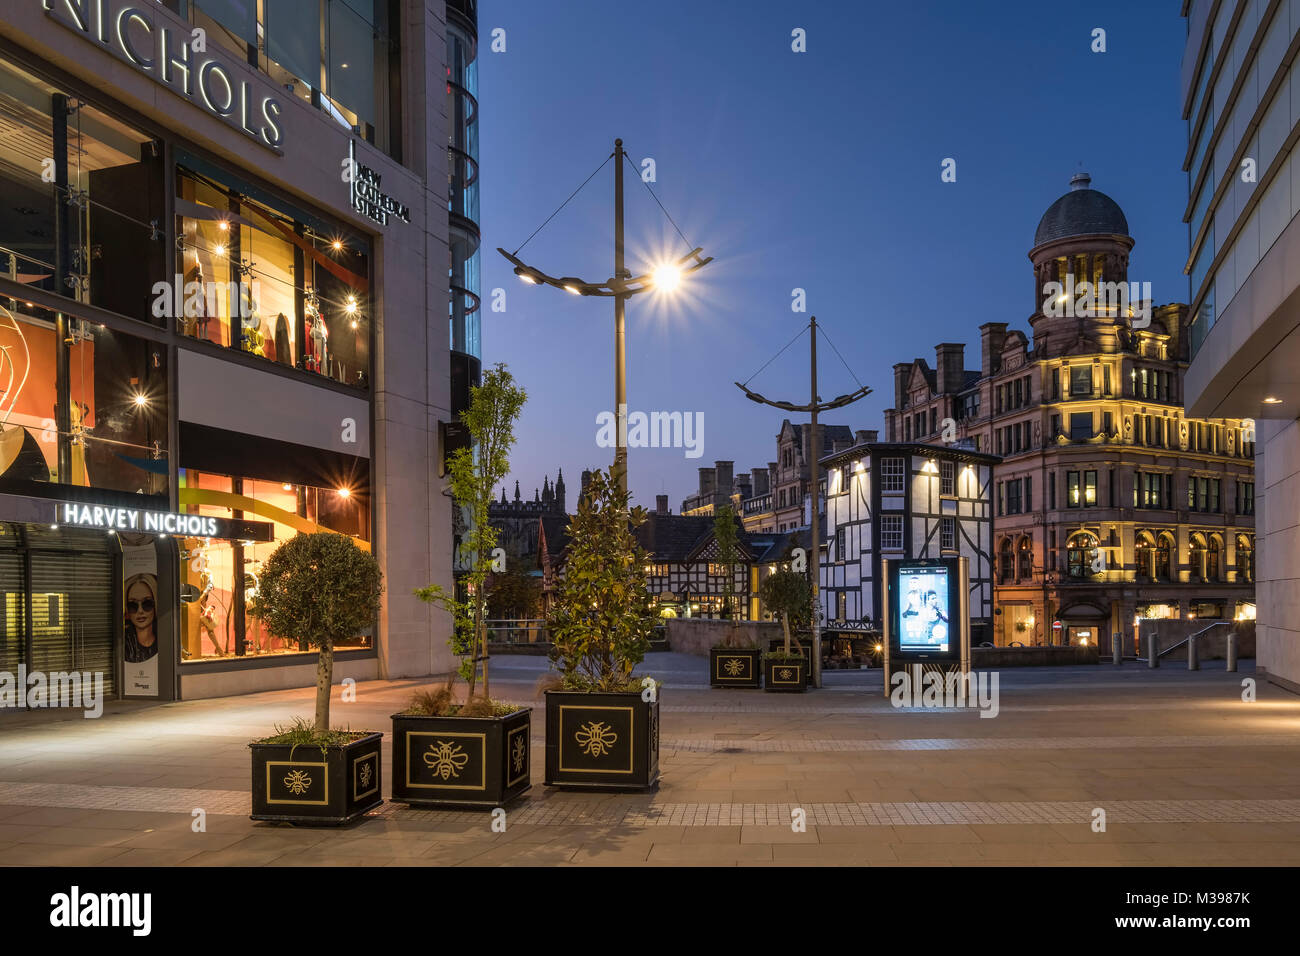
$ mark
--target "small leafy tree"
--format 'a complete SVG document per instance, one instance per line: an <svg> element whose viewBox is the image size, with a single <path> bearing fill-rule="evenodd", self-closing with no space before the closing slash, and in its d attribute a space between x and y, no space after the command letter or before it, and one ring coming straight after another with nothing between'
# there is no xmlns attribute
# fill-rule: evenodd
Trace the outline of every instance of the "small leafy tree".
<svg viewBox="0 0 1300 956"><path fill-rule="evenodd" d="M349 537L332 532L300 533L279 546L263 564L259 588L249 607L273 635L302 642L319 649L314 729L317 734L328 734L334 646L373 625L379 610L382 576L374 555L358 547Z"/></svg>
<svg viewBox="0 0 1300 956"><path fill-rule="evenodd" d="M717 561L724 569L724 577L722 585L723 605L723 616L731 622L725 646L734 646L737 612L735 605L735 590L734 583L736 566L739 562L739 551L737 541L738 530L735 513L729 505L722 505L717 510L714 521L714 536L717 549Z"/></svg>
<svg viewBox="0 0 1300 956"><path fill-rule="evenodd" d="M472 447L457 449L450 458L448 469L453 500L464 509L467 522L462 541L462 553L469 557L470 567L464 578L466 597L463 601L435 584L416 590L417 597L446 609L452 616L452 634L449 644L461 661L459 672L469 683L468 700L475 698L479 659L483 662L483 697L489 695L486 620L488 575L493 571L492 553L498 541L498 530L490 525L489 514L496 488L509 472L509 453L514 444L514 426L527 399L526 391L517 386L505 365L499 363L483 374L482 385L471 388L470 405L460 416L471 437Z"/></svg>
<svg viewBox="0 0 1300 956"><path fill-rule="evenodd" d="M792 630L811 624L812 597L809 579L805 574L790 570L780 570L766 577L760 586L760 596L766 607L781 620L784 637L784 655L791 656ZM795 648L801 653L803 648L795 637Z"/></svg>
<svg viewBox="0 0 1300 956"><path fill-rule="evenodd" d="M612 469L595 472L568 527L569 539L567 557L548 620L553 643L552 661L560 667L566 689L589 691L621 691L631 689L631 671L645 658L656 619L649 600L645 570L648 555L639 545L632 531L648 519L644 507L628 508L629 494L618 490Z"/></svg>

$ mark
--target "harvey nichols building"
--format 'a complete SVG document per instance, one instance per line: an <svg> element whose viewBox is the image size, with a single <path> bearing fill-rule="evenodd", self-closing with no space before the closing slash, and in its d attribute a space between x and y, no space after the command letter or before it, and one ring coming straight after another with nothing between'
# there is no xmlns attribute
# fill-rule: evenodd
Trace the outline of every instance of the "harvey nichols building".
<svg viewBox="0 0 1300 956"><path fill-rule="evenodd" d="M112 697L195 698L314 683L314 656L291 635L271 634L249 610L263 564L278 544L300 532L340 532L378 556L386 584L381 614L337 653L337 679L419 676L450 669L443 622L411 592L432 582L451 588L452 510L440 477L445 456L462 439L453 424L479 374L476 16L475 0L178 0L6 0L0 39L0 671L101 671Z"/></svg>

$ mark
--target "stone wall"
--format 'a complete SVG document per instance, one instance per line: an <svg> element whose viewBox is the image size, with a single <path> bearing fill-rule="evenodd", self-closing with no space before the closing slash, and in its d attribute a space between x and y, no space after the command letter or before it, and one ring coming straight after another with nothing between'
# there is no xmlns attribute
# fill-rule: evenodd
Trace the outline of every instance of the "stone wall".
<svg viewBox="0 0 1300 956"><path fill-rule="evenodd" d="M1099 663L1099 653L1096 645L1083 646L1072 646L972 647L972 669L977 670L996 669L1010 667L1037 666L1060 666Z"/></svg>
<svg viewBox="0 0 1300 956"><path fill-rule="evenodd" d="M707 657L710 647L722 646L733 626L726 621L678 618L667 620L667 643L670 651ZM745 646L761 646L766 648L768 640L782 638L782 629L779 624L767 622L741 622L734 625L735 635L739 643Z"/></svg>
<svg viewBox="0 0 1300 956"><path fill-rule="evenodd" d="M1254 621L1228 622L1223 626L1216 627L1199 636L1197 643L1199 660L1220 660L1226 657L1227 634L1234 630L1237 635L1237 655L1239 659L1253 659L1256 655L1256 625ZM1162 651L1184 640L1193 633L1204 629L1215 622L1195 619L1189 620L1180 619L1176 620L1144 620L1140 627L1141 639L1139 654L1145 659L1148 654L1148 635L1154 631L1157 636L1157 647ZM1186 662L1186 646L1163 655L1161 662Z"/></svg>

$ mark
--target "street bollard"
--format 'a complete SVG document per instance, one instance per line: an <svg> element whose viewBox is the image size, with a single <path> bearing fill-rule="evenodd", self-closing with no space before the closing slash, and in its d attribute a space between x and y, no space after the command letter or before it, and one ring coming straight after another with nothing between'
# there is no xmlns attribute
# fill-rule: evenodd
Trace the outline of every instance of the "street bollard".
<svg viewBox="0 0 1300 956"><path fill-rule="evenodd" d="M1159 664L1157 641L1157 635L1154 630L1147 635L1148 647L1148 664L1149 668L1157 668Z"/></svg>
<svg viewBox="0 0 1300 956"><path fill-rule="evenodd" d="M1188 671L1194 671L1199 670L1199 662L1197 650L1197 638L1195 634L1188 638Z"/></svg>
<svg viewBox="0 0 1300 956"><path fill-rule="evenodd" d="M1226 668L1227 672L1236 672L1237 668L1237 636L1235 631L1228 633L1227 639L1226 662Z"/></svg>
<svg viewBox="0 0 1300 956"><path fill-rule="evenodd" d="M1122 637L1120 632L1114 632L1112 637L1113 665L1119 665L1122 663Z"/></svg>

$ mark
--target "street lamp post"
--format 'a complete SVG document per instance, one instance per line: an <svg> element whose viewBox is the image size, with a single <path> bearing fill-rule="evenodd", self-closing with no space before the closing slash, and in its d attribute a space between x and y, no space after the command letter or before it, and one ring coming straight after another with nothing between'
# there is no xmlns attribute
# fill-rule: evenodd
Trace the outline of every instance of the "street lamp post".
<svg viewBox="0 0 1300 956"><path fill-rule="evenodd" d="M846 406L863 398L873 390L863 385L855 392L837 397L830 402L820 403L817 385L817 320L814 315L810 319L810 376L811 388L810 401L805 405L796 405L789 402L770 400L751 390L739 382L734 383L753 401L790 411L808 411L811 417L809 443L811 507L811 546L810 567L813 602L812 627L812 667L813 685L819 689L822 685L821 652L821 635L818 617L820 609L820 527L818 514L820 497L820 456L821 444L818 440L818 418L819 412Z"/></svg>
<svg viewBox="0 0 1300 956"><path fill-rule="evenodd" d="M621 139L616 139L611 157L615 162L614 221L615 232L614 276L603 282L591 282L575 277L553 277L524 262L513 254L497 249L514 267L514 273L527 283L551 285L577 295L613 297L614 301L615 335L615 414L617 426L616 449L612 471L620 494L627 493L627 415L625 327L626 301L633 295L656 288L669 292L684 275L695 272L712 261L712 257L703 257L701 247L694 248L674 263L662 264L651 273L635 276L626 268L624 242L624 203L623 166L627 156Z"/></svg>

